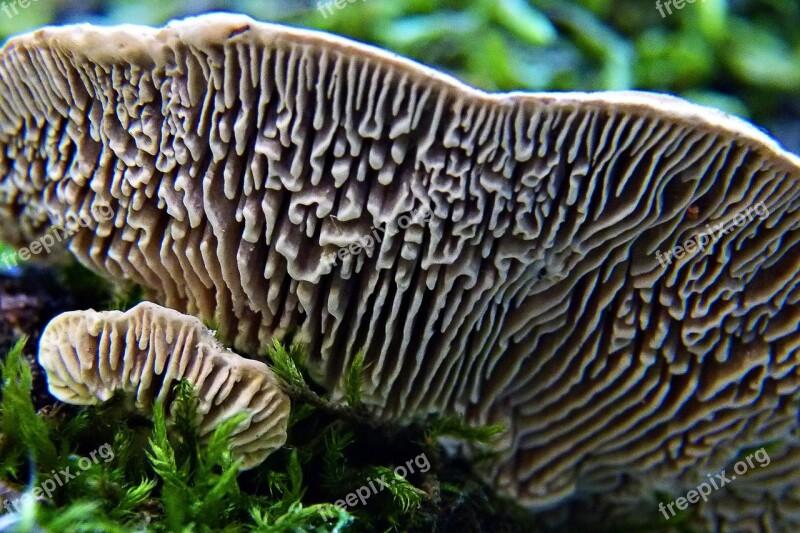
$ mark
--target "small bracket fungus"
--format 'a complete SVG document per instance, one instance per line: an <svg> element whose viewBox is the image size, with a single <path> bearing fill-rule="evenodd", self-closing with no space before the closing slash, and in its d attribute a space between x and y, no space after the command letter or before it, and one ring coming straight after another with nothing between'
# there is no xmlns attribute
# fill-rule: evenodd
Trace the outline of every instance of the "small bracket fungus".
<svg viewBox="0 0 800 533"><path fill-rule="evenodd" d="M155 401L171 404L174 385L185 379L194 386L198 398L199 432L201 438L207 438L217 425L239 413L246 412L251 415L232 433L232 451L234 457L241 460L242 468L253 468L286 442L290 403L288 397L279 387L277 378L265 364L243 358L221 346L198 319L145 301L127 312L111 311L107 312L83 311L63 313L50 322L41 336L38 360L47 373L49 389L54 396L64 402L81 405L95 404L107 400L118 390L132 393L138 408L149 411Z"/></svg>
<svg viewBox="0 0 800 533"><path fill-rule="evenodd" d="M134 281L148 288L154 301L219 325L219 339L253 355L288 333L309 348L308 372L337 399L343 396L351 357L364 348L363 402L375 417L404 421L435 413L456 415L473 424L504 423L509 429L484 475L504 491L533 506L550 505L575 493L598 491L630 478L669 480L722 466L742 446L767 438L786 438L795 426L800 377L800 160L753 126L722 113L667 96L635 92L539 94L487 94L396 55L327 34L255 22L247 17L213 14L171 23L164 28L71 26L45 29L10 40L0 53L0 231L32 236L48 224L46 213L80 213L99 203L114 208L115 218L78 231L68 247L83 264L110 279ZM409 214L424 207L432 216L412 221Z"/></svg>

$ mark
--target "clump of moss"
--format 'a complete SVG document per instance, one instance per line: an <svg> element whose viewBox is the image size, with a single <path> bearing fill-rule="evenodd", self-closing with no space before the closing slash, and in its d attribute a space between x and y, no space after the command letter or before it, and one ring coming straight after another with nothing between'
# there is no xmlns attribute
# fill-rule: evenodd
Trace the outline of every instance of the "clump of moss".
<svg viewBox="0 0 800 533"><path fill-rule="evenodd" d="M241 473L229 452L229 437L240 419L234 418L219 426L209 440L199 440L196 422L197 397L188 382L178 384L172 406L156 405L151 420L129 409L129 398L116 397L103 405L77 408L55 403L37 411L32 398L31 368L24 356L24 340L16 344L0 367L3 382L0 409L0 494L6 494L10 513L0 518L12 530L90 531L95 532L252 531L273 533L303 531L536 531L532 517L511 503L497 498L469 472L468 465L446 459L435 440L444 434L478 442L489 442L502 428L464 428L452 419L434 420L407 428L371 423L360 405L363 360L357 356L350 370L347 407L336 406L310 386L300 364L302 351L276 343L269 356L294 397L288 444L255 469ZM174 422L168 424L164 412L169 407ZM351 506L354 496L347 497L361 490L361 499ZM96 450L105 450L100 461Z"/></svg>

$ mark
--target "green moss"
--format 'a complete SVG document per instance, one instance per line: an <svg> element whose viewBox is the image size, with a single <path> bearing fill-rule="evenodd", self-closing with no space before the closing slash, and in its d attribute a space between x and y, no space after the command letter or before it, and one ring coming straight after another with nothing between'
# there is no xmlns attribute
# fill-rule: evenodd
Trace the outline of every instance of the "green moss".
<svg viewBox="0 0 800 533"><path fill-rule="evenodd" d="M434 439L444 435L488 443L501 428L465 428L450 418L406 428L367 423L359 401L364 356L356 355L348 372L349 406L337 406L310 388L301 363L306 357L297 346L289 350L276 341L270 354L282 378L295 390L288 443L253 470L241 472L229 451L229 436L247 414L223 422L208 439L198 436L197 397L186 381L177 385L170 405L155 404L151 421L133 409L130 397L119 395L102 405L77 408L61 406L36 412L31 397L31 372L22 354L24 340L11 351L2 365L3 392L0 415L2 463L0 475L8 486L17 487L22 496L14 506L17 531L33 531L39 528L56 531L152 531L156 532L251 531L275 533L305 531L425 531L466 507L483 506L484 512L511 515L509 502L498 499L467 470L447 466ZM338 507L335 503L370 485L383 488L357 504ZM532 517L518 508L519 531L532 530ZM68 467L75 476L57 485L54 476ZM36 489L53 486L46 496Z"/></svg>

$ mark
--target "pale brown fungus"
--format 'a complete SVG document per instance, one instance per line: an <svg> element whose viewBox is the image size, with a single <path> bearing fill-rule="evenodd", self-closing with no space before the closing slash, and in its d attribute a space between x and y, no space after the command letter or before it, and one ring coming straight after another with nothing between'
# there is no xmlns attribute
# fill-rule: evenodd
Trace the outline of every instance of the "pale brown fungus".
<svg viewBox="0 0 800 533"><path fill-rule="evenodd" d="M281 389L275 376L265 364L244 358L222 347L198 319L145 301L127 312L111 311L107 312L81 311L63 313L51 321L42 333L39 351L39 362L47 372L48 386L53 395L66 403L88 405L108 400L118 391L132 395L138 408L150 413L155 402L163 402L169 409L173 404L176 385L183 380L189 381L196 393L198 402L199 434L202 439L207 439L218 425L241 413L249 415L231 435L232 455L241 461L242 468L253 468L286 442L290 403L288 397Z"/></svg>
<svg viewBox="0 0 800 533"><path fill-rule="evenodd" d="M800 358L800 160L751 125L720 112L661 95L642 93L487 94L398 56L324 33L258 23L246 17L216 14L171 23L165 28L72 26L46 29L11 40L0 53L0 213L3 231L35 236L54 214L85 212L98 202L113 206L115 218L80 230L69 245L82 264L109 278L142 283L159 303L219 324L219 338L253 355L287 334L308 346L310 375L341 399L351 357L365 349L364 403L377 418L407 420L434 413L455 414L472 424L505 423L509 429L497 446L500 456L485 472L501 489L532 505L548 505L578 491L600 490L622 476L667 479L722 465L741 447L763 438L785 438L796 424ZM426 207L432 216L399 224L402 216ZM699 207L697 219L684 216L691 205Z"/></svg>

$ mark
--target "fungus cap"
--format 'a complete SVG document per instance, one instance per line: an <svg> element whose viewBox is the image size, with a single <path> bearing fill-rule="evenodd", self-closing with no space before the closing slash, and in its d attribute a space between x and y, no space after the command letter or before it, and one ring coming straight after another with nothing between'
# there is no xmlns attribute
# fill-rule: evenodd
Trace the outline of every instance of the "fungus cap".
<svg viewBox="0 0 800 533"><path fill-rule="evenodd" d="M182 380L189 381L197 395L200 438L207 439L219 424L243 412L250 414L231 435L232 455L241 460L242 469L252 468L285 443L290 405L288 397L281 389L273 372L263 363L243 358L221 346L198 319L145 301L126 312L75 311L61 314L48 324L40 339L39 362L46 371L49 389L56 398L67 403L82 405L96 404L108 400L118 391L132 394L137 408L150 412L155 401L171 406L175 387Z"/></svg>
<svg viewBox="0 0 800 533"><path fill-rule="evenodd" d="M288 334L309 347L309 373L339 399L353 355L364 349L363 401L374 416L405 421L435 413L458 415L471 424L505 423L510 429L497 445L499 459L484 472L503 490L532 505L550 505L578 491L600 490L624 475L667 480L724 464L737 449L762 438L785 438L796 425L800 339L800 160L753 126L722 113L667 96L644 93L487 94L391 53L321 33L258 23L246 17L215 14L170 23L166 28L72 26L46 29L11 40L0 54L0 228L32 234L55 214L80 213L99 203L113 206L115 218L78 231L69 247L82 263L109 278L142 283L159 303L219 324L220 339L253 354ZM413 211L429 210L430 216L413 219ZM677 247L695 241L691 254Z"/></svg>

